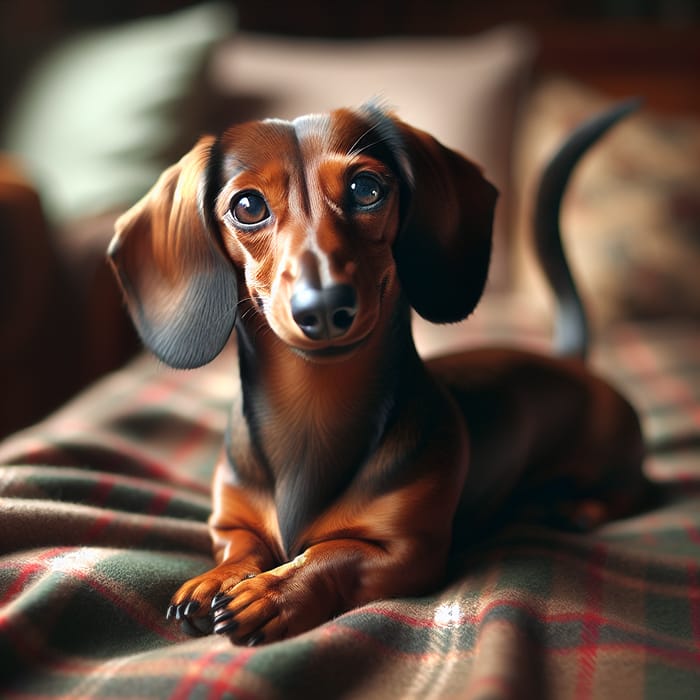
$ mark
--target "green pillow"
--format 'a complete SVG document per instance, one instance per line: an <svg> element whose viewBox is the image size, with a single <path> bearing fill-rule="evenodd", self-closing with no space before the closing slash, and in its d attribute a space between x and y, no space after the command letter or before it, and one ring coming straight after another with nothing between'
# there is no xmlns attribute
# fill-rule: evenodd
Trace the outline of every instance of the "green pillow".
<svg viewBox="0 0 700 700"><path fill-rule="evenodd" d="M227 5L215 2L189 8L169 15L147 18L105 30L91 31L69 39L47 55L31 75L14 108L2 139L2 148L22 158L41 194L47 215L56 223L128 205L137 200L152 184L173 155L171 150L183 140L182 125L188 121L183 113L213 45L233 32L234 12Z"/></svg>

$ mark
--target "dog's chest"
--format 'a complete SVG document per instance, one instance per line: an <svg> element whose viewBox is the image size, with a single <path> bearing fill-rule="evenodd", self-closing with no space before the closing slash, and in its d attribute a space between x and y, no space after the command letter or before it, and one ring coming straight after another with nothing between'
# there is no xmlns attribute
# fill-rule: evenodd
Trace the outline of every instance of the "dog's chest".
<svg viewBox="0 0 700 700"><path fill-rule="evenodd" d="M245 422L249 449L243 448L241 464L233 466L245 481L240 467L244 465L252 477L250 483L264 484L274 498L283 546L291 554L304 531L341 496L371 462L382 440L395 405L395 387L387 385L387 377L393 376L371 348L352 356L352 361L341 363L314 363L289 352L268 335L256 337L256 347L242 346L239 361L242 401L238 420Z"/></svg>
<svg viewBox="0 0 700 700"><path fill-rule="evenodd" d="M301 404L297 411L283 416L265 412L260 415L258 424L255 429L258 436L258 449L273 479L274 496L280 532L285 549L290 553L303 530L338 498L361 470L371 448L370 421L344 420L339 416L311 404Z"/></svg>

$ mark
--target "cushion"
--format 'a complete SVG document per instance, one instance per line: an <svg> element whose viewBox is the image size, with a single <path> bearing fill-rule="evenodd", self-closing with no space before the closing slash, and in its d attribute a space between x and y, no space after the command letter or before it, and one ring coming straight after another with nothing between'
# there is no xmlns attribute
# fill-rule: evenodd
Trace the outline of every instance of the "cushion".
<svg viewBox="0 0 700 700"><path fill-rule="evenodd" d="M562 229L574 272L588 301L589 314L600 328L625 318L700 317L700 163L700 121L659 116L646 109L620 123L582 160L572 178L562 212ZM577 123L610 105L613 101L569 79L549 78L535 90L524 121L518 172L524 206L518 224L518 246L526 263L520 268L520 287L541 304L545 303L538 267L531 261L530 222L535 187L543 164L564 137Z"/></svg>
<svg viewBox="0 0 700 700"><path fill-rule="evenodd" d="M502 26L481 34L465 38L441 39L386 38L366 40L336 41L313 39L283 39L271 36L241 33L218 49L211 64L212 79L217 91L231 98L233 109L223 115L224 123L237 119L268 117L292 118L306 113L356 105L377 97L406 121L431 133L448 146L457 149L483 166L487 177L501 189L496 225L498 248L504 246L507 226L511 161L510 156L516 117L529 74L533 55L533 39L527 31L518 26ZM491 274L496 283L503 271L496 260Z"/></svg>
<svg viewBox="0 0 700 700"><path fill-rule="evenodd" d="M172 151L186 148L195 135L182 134L189 114L184 109L212 45L233 30L233 14L224 3L208 3L168 15L140 20L105 30L88 31L68 39L49 52L33 72L18 99L1 140L5 148L23 158L41 192L47 214L55 223L131 204L147 190L170 161L181 154Z"/></svg>

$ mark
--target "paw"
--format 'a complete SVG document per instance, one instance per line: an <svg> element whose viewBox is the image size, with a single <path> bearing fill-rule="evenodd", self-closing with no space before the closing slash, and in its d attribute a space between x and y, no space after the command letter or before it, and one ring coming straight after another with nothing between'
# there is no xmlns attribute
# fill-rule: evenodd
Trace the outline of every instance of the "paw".
<svg viewBox="0 0 700 700"><path fill-rule="evenodd" d="M179 621L184 632L192 636L199 636L209 634L213 631L212 604L217 594L231 589L240 581L257 573L236 565L221 565L197 577L191 579L181 586L172 598L166 613L166 619Z"/></svg>
<svg viewBox="0 0 700 700"><path fill-rule="evenodd" d="M264 573L253 577L248 577L228 590L219 593L212 599L211 608L213 629L215 633L228 636L234 643L252 646L281 639L287 636L289 631L288 620L289 601L287 601L283 591L283 584L279 577L269 573Z"/></svg>

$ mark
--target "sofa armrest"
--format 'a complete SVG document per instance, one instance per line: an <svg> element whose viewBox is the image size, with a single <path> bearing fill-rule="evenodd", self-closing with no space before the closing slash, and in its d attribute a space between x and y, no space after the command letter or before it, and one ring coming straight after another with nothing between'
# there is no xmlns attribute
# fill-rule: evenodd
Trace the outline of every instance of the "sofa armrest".
<svg viewBox="0 0 700 700"><path fill-rule="evenodd" d="M31 335L45 310L49 300L49 290L57 269L56 257L51 244L49 229L43 213L39 196L24 174L19 163L7 156L0 155L0 335L3 339L1 351L3 355L16 352Z"/></svg>
<svg viewBox="0 0 700 700"><path fill-rule="evenodd" d="M107 265L105 254L108 241L112 234L114 215L78 222L61 229L52 228L46 221L39 195L16 160L0 154L0 384L0 437L39 419L95 378L115 368L132 355L138 345L123 306L116 282Z"/></svg>

